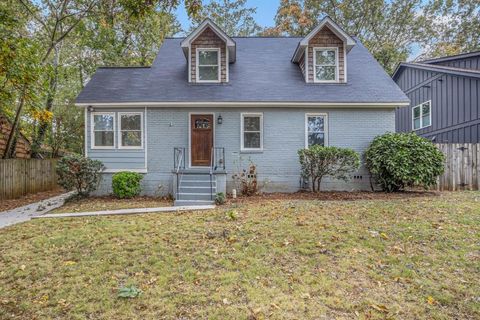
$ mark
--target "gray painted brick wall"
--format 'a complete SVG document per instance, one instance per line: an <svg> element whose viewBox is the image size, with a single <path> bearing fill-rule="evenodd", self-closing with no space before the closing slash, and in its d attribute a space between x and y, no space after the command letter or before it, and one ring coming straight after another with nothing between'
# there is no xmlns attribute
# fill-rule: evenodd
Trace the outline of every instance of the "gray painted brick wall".
<svg viewBox="0 0 480 320"><path fill-rule="evenodd" d="M227 176L227 192L234 186L231 175L241 167L246 167L250 158L257 166L259 185L265 192L276 191L290 192L299 190L300 171L297 151L305 146L305 113L328 113L328 144L334 146L351 148L361 154L376 135L395 130L395 109L361 108L341 109L315 108L180 108L148 107L146 119L147 131L147 162L148 172L143 180L144 194L172 194L173 147L184 147L188 149L189 140L188 135L189 113L215 113L215 146L225 148ZM240 125L242 112L263 113L264 133L263 152L240 152ZM348 190L369 189L369 173L362 167L356 175L360 175L364 178L345 182L325 180L322 184L323 190ZM106 175L98 193L109 193L111 175ZM221 113L224 122L219 126L216 120Z"/></svg>

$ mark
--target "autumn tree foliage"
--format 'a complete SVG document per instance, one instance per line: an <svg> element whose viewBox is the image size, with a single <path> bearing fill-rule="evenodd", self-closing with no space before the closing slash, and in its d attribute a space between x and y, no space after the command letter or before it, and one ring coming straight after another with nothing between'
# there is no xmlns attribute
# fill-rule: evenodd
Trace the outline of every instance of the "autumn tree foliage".
<svg viewBox="0 0 480 320"><path fill-rule="evenodd" d="M256 7L247 7L247 0L212 0L200 9L198 15L192 17L193 24L192 26L192 30L206 18L209 18L213 21L224 31L230 36L253 36L262 30L255 20L254 15L256 12Z"/></svg>
<svg viewBox="0 0 480 320"><path fill-rule="evenodd" d="M179 25L171 11L182 3L190 15L196 15L201 7L201 0L114 1L110 0L5 0L0 2L0 82L0 111L14 123L11 140L21 130L32 142L33 156L57 156L62 149L81 153L83 148L83 118L81 110L73 107L74 100L99 65L149 65L155 56L164 38L179 31Z"/></svg>
<svg viewBox="0 0 480 320"><path fill-rule="evenodd" d="M275 26L264 30L262 35L276 35L305 36L327 15L344 28L346 32L359 38L389 74L393 73L397 64L408 59L412 55L414 47L420 47L421 58L472 51L480 49L480 6L477 0L432 0L428 1L416 0L348 0L320 1L312 0L282 0L275 16Z"/></svg>

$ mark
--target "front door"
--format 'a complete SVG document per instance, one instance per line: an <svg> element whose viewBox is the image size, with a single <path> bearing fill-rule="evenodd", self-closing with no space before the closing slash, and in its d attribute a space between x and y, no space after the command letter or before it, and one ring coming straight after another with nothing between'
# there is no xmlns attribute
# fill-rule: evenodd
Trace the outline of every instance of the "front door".
<svg viewBox="0 0 480 320"><path fill-rule="evenodd" d="M213 115L208 115L192 114L191 119L191 166L210 166L211 162L211 151L213 147Z"/></svg>

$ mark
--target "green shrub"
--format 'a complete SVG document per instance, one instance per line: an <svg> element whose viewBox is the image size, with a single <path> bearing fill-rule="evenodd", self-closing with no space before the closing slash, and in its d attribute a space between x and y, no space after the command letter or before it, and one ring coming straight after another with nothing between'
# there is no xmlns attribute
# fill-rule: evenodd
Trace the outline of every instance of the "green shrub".
<svg viewBox="0 0 480 320"><path fill-rule="evenodd" d="M225 194L222 192L218 192L220 193L216 193L215 199L215 203L218 205L221 205L225 203Z"/></svg>
<svg viewBox="0 0 480 320"><path fill-rule="evenodd" d="M329 146L325 147L323 146L315 145L305 149L298 150L298 154L300 159L301 171L302 177L311 181L312 191L320 191L320 185L323 177L328 176L333 178L347 181L350 177L349 174L354 171L357 170L360 165L360 156L354 151L352 149Z"/></svg>
<svg viewBox="0 0 480 320"><path fill-rule="evenodd" d="M388 133L383 135L376 137L366 151L364 156L367 167L376 181L384 191L393 192L401 190L407 187L422 186L420 187L428 188L436 183L436 178L444 172L444 156L435 146L432 142L413 133Z"/></svg>
<svg viewBox="0 0 480 320"><path fill-rule="evenodd" d="M115 196L121 199L126 198L131 198L136 196L140 193L141 189L140 183L143 178L141 174L134 172L120 172L113 175L112 180L112 186L113 192Z"/></svg>
<svg viewBox="0 0 480 320"><path fill-rule="evenodd" d="M105 168L101 161L89 159L79 155L71 155L61 158L57 163L56 171L58 176L58 184L68 191L75 189L79 197L88 196L90 192L94 191L98 186L101 177L100 173Z"/></svg>

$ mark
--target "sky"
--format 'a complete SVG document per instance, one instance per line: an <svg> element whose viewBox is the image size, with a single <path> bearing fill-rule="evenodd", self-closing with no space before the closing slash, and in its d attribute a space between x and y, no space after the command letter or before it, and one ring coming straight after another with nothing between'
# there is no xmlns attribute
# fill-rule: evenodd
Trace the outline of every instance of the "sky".
<svg viewBox="0 0 480 320"><path fill-rule="evenodd" d="M246 7L256 7L257 11L255 17L257 23L263 27L272 26L274 25L274 18L280 2L280 0L247 0ZM182 2L178 7L176 11L177 19L181 24L183 30L188 30L190 26L190 22L183 4ZM209 3L209 0L203 0L203 4Z"/></svg>
<svg viewBox="0 0 480 320"><path fill-rule="evenodd" d="M255 16L256 21L260 26L265 27L270 27L275 25L274 20L280 1L281 0L247 0L246 7L255 7L257 8ZM183 2L182 2L176 10L177 19L180 23L183 30L189 30L190 24ZM412 60L421 53L421 48L417 45L412 45L411 50L410 56L407 60ZM203 4L209 3L211 0L203 0ZM179 34L176 36L183 36L183 34Z"/></svg>

